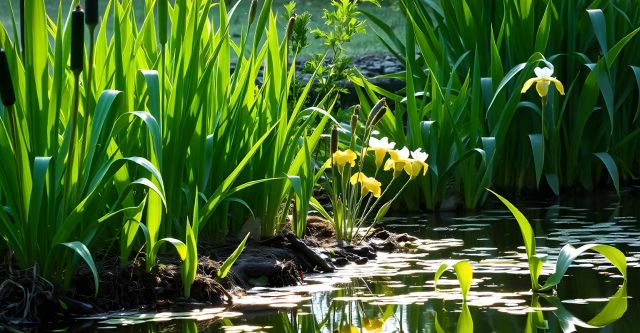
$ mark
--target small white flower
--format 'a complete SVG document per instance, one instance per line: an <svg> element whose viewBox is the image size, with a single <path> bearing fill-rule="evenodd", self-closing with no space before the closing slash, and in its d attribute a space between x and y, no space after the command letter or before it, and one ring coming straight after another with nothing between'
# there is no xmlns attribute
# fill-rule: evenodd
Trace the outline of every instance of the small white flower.
<svg viewBox="0 0 640 333"><path fill-rule="evenodd" d="M386 137L383 138L379 140L374 137L371 137L370 140L369 145L371 148L378 149L384 149L389 150L394 149L395 145L395 143L393 142L389 142L388 138Z"/></svg>
<svg viewBox="0 0 640 333"><path fill-rule="evenodd" d="M406 147L404 147L400 150L395 150L395 151L397 154L397 160L403 161L409 159L410 153L409 149Z"/></svg>
<svg viewBox="0 0 640 333"><path fill-rule="evenodd" d="M537 77L540 78L551 78L552 73L553 75L553 70L547 67L543 68L535 68L534 71Z"/></svg>
<svg viewBox="0 0 640 333"><path fill-rule="evenodd" d="M428 154L424 152L421 151L421 148L419 148L413 152L411 152L411 157L415 160L417 160L423 162L428 158Z"/></svg>
<svg viewBox="0 0 640 333"><path fill-rule="evenodd" d="M391 153L392 149L395 147L395 143L389 141L387 137L385 137L380 140L372 136L369 141L369 148L366 149L366 152L371 151L375 152L376 158L376 164L378 168L382 165L384 158L387 153Z"/></svg>

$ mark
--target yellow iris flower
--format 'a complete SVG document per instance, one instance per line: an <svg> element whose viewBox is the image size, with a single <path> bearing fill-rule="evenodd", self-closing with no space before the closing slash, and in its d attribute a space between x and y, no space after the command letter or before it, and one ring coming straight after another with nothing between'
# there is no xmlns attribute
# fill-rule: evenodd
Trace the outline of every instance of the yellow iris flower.
<svg viewBox="0 0 640 333"><path fill-rule="evenodd" d="M411 152L412 159L407 160L409 162L404 164L404 169L410 177L410 179L415 179L419 175L421 170L423 171L423 175L425 175L428 169L428 165L424 161L428 158L428 154L421 152L421 148L416 149L418 150Z"/></svg>
<svg viewBox="0 0 640 333"><path fill-rule="evenodd" d="M382 138L381 140L371 137L367 151L374 151L376 158L376 165L378 169L382 165L387 152L390 152L395 147L395 143L389 141L387 137Z"/></svg>
<svg viewBox="0 0 640 333"><path fill-rule="evenodd" d="M372 192L374 197L380 197L381 193L381 183L375 179L368 177L360 172L354 174L350 179L351 184L354 185L359 182L363 183L361 191L362 196L366 196L370 192Z"/></svg>
<svg viewBox="0 0 640 333"><path fill-rule="evenodd" d="M536 82L536 89L540 96L543 98L547 96L550 83L553 82L560 93L560 94L564 95L564 88L561 82L555 78L550 76L553 74L553 70L549 68L545 67L546 68L535 68L534 70L537 77L536 78L532 78L526 81L520 93L524 93Z"/></svg>
<svg viewBox="0 0 640 333"><path fill-rule="evenodd" d="M409 160L410 152L406 146L401 150L389 150L390 158L386 162L384 168L385 171L394 168L394 178L398 177L401 173L405 166L405 165Z"/></svg>
<svg viewBox="0 0 640 333"><path fill-rule="evenodd" d="M351 163L351 167L355 167L355 160L357 159L357 155L352 151L349 149L345 151L336 151L333 155L333 163L338 165L338 169L341 174L343 173L344 168L347 163Z"/></svg>

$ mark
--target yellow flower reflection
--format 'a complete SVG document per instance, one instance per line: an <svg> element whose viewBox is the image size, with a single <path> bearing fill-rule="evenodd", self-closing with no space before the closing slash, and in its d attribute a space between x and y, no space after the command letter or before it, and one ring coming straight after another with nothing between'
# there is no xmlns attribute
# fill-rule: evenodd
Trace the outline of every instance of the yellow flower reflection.
<svg viewBox="0 0 640 333"><path fill-rule="evenodd" d="M401 173L405 166L405 165L409 160L410 152L406 146L401 150L389 150L390 158L386 162L384 168L385 171L394 168L394 178L398 177Z"/></svg>
<svg viewBox="0 0 640 333"><path fill-rule="evenodd" d="M380 319L370 319L365 318L363 321L363 325L362 326L364 330L364 332L369 333L378 333L383 331L384 324L385 324L384 320Z"/></svg>
<svg viewBox="0 0 640 333"><path fill-rule="evenodd" d="M360 172L354 174L350 179L351 184L354 185L359 182L363 183L362 184L362 196L366 196L369 192L373 192L374 197L380 197L381 193L381 183L374 178L370 178Z"/></svg>
<svg viewBox="0 0 640 333"><path fill-rule="evenodd" d="M547 96L550 83L553 82L560 93L560 94L564 95L564 88L561 82L555 78L550 76L553 74L553 70L549 68L545 67L546 68L535 68L534 70L537 77L536 78L532 78L526 81L520 93L524 93L536 82L536 89L540 96L543 98Z"/></svg>
<svg viewBox="0 0 640 333"><path fill-rule="evenodd" d="M376 158L376 165L378 169L383 163L384 158L388 152L389 152L395 147L395 143L389 141L387 137L382 138L381 140L371 137L369 144L369 148L366 150L374 151Z"/></svg>
<svg viewBox="0 0 640 333"><path fill-rule="evenodd" d="M345 325L344 327L343 325L339 331L341 333L360 333L358 329L352 325ZM336 329L334 332L339 330Z"/></svg>
<svg viewBox="0 0 640 333"><path fill-rule="evenodd" d="M344 168L347 163L351 163L351 167L354 167L357 156L354 152L349 149L345 151L336 151L333 155L333 163L338 165L338 169L341 174L343 173Z"/></svg>
<svg viewBox="0 0 640 333"><path fill-rule="evenodd" d="M428 165L424 161L427 159L428 155L427 153L421 152L421 148L416 149L418 150L411 152L412 159L409 159L407 163L404 164L404 169L410 177L411 179L415 179L419 175L421 170L423 171L423 175L425 175L428 169Z"/></svg>

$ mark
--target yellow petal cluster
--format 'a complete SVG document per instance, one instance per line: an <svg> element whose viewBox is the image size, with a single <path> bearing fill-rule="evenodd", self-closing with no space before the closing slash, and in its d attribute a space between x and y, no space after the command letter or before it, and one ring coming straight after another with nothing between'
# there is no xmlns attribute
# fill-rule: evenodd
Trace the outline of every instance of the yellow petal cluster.
<svg viewBox="0 0 640 333"><path fill-rule="evenodd" d="M333 155L333 164L337 164L339 172L342 174L345 166L348 162L353 168L355 165L355 160L357 159L357 155L352 151L349 149L345 151L336 151Z"/></svg>
<svg viewBox="0 0 640 333"><path fill-rule="evenodd" d="M428 165L424 162L419 160L412 159L407 163L405 163L404 168L404 169L410 177L411 179L415 179L420 173L421 169L423 171L423 175L426 175L426 173L428 169Z"/></svg>
<svg viewBox="0 0 640 333"><path fill-rule="evenodd" d="M401 150L393 150L389 151L390 158L386 162L384 167L384 171L394 169L394 178L399 176L404 168L406 163L409 162L409 157L410 151L405 147Z"/></svg>
<svg viewBox="0 0 640 333"><path fill-rule="evenodd" d="M381 183L375 179L368 177L359 171L358 173L354 174L350 179L351 184L354 185L359 182L362 183L362 187L361 192L362 196L366 196L369 192L373 193L374 198L380 197L381 193Z"/></svg>

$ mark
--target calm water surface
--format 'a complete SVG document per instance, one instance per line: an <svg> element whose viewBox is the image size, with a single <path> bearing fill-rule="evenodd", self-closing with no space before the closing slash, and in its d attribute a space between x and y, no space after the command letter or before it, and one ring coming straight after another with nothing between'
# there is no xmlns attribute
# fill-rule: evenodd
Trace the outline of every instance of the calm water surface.
<svg viewBox="0 0 640 333"><path fill-rule="evenodd" d="M613 245L623 251L628 261L628 298L611 298L624 285L617 269L601 256L589 251L576 260L553 295L532 295L523 241L518 225L506 209L497 203L479 213L445 213L385 219L385 227L396 232L405 232L423 239L415 250L405 254L380 254L378 260L362 266L351 265L341 269L336 274L307 276L305 286L275 289L257 288L248 291L248 296L238 300L233 308L191 309L153 314L123 313L97 318L77 320L68 331L105 332L328 332L435 332L600 332L640 332L639 274L640 244L640 196L628 194L618 203L617 197L608 195L585 198L535 202L531 201L515 203L530 221L535 232L538 253L548 253L550 261L554 262L561 247L569 242L576 247L590 243ZM438 284L438 291L434 290L434 273L444 259L465 259L471 262L475 274L467 306L463 305L458 283L453 272L446 272ZM553 265L545 265L541 282L553 271Z"/></svg>

